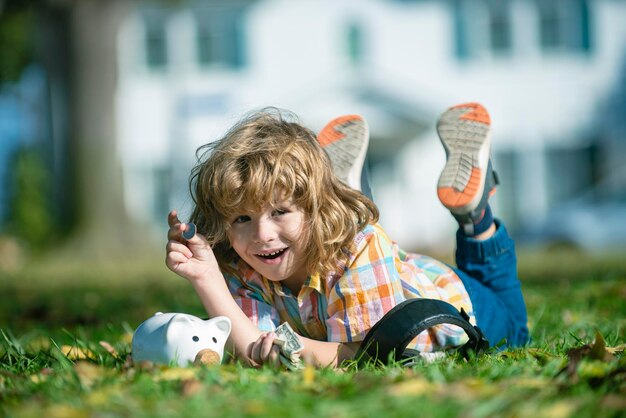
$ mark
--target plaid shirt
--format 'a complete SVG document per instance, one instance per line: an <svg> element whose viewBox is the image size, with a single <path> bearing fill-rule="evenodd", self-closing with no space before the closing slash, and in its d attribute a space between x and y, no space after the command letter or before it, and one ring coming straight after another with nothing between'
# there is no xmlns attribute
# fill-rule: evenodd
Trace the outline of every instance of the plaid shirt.
<svg viewBox="0 0 626 418"><path fill-rule="evenodd" d="M317 340L339 342L358 342L363 340L372 326L397 304L412 298L425 298L440 299L468 312L471 322L476 324L469 295L460 279L450 267L430 257L404 252L392 241L378 224L368 226L355 237L355 251L350 257L345 267L323 279L318 275L312 275L306 281L297 296L279 282L273 282L263 277L242 261L237 262L237 276L225 275L232 295L245 314L263 331L273 331L281 322L288 322L298 334ZM407 346L425 352L434 351L444 347L461 345L468 340L465 332L457 326L442 324L424 331Z"/></svg>

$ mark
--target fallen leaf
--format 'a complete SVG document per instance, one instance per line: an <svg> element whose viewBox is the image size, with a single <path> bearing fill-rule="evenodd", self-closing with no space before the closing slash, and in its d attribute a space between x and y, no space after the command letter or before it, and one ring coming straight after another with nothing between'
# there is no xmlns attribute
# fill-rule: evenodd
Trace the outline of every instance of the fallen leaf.
<svg viewBox="0 0 626 418"><path fill-rule="evenodd" d="M117 359L119 357L117 352L113 346L109 343L105 341L100 341L99 344L110 354L115 358Z"/></svg>
<svg viewBox="0 0 626 418"><path fill-rule="evenodd" d="M85 399L87 404L91 406L98 407L107 406L110 402L110 396L105 389L95 390L89 393L88 394Z"/></svg>
<svg viewBox="0 0 626 418"><path fill-rule="evenodd" d="M65 345L61 345L61 351L68 359L72 360L76 360L95 359L96 355L92 351L88 349L75 346Z"/></svg>
<svg viewBox="0 0 626 418"><path fill-rule="evenodd" d="M550 380L544 378L534 377L521 377L519 378L512 378L506 381L510 387L522 388L535 389L542 389L554 385Z"/></svg>
<svg viewBox="0 0 626 418"><path fill-rule="evenodd" d="M45 382L47 379L47 377L41 374L34 374L30 376L31 383L32 382L36 384L37 384Z"/></svg>
<svg viewBox="0 0 626 418"><path fill-rule="evenodd" d="M53 405L46 409L46 411L41 415L50 418L85 418L89 417L89 413L87 411L80 409L67 405Z"/></svg>
<svg viewBox="0 0 626 418"><path fill-rule="evenodd" d="M83 386L87 387L91 387L97 381L101 379L106 376L107 370L100 366L98 366L86 361L78 361L74 366L74 370L80 381Z"/></svg>
<svg viewBox="0 0 626 418"><path fill-rule="evenodd" d="M607 352L611 353L609 354L614 354L622 352L626 349L626 344L622 344L615 347L607 347L605 348Z"/></svg>
<svg viewBox="0 0 626 418"><path fill-rule="evenodd" d="M85 399L88 405L100 408L111 404L112 398L121 396L124 394L124 390L122 386L118 384L113 385L109 385L92 391L87 395Z"/></svg>
<svg viewBox="0 0 626 418"><path fill-rule="evenodd" d="M202 383L196 379L187 379L182 381L181 388L181 394L186 397L194 395L201 392L204 387Z"/></svg>
<svg viewBox="0 0 626 418"><path fill-rule="evenodd" d="M267 410L266 406L261 401L255 400L250 400L245 403L243 407L243 411L245 415L262 415L266 414Z"/></svg>
<svg viewBox="0 0 626 418"><path fill-rule="evenodd" d="M586 344L580 347L570 349L567 353L568 360L566 366L557 373L557 376L564 372L574 385L579 381L579 377L590 378L606 377L607 373L604 366L600 366L588 360L599 362L609 362L613 361L617 358L606 349L606 344L601 334L597 330L595 339L592 344ZM592 365L580 365L584 361Z"/></svg>
<svg viewBox="0 0 626 418"><path fill-rule="evenodd" d="M575 411L577 405L569 401L559 401L545 407L542 416L550 418L566 418L572 415Z"/></svg>
<svg viewBox="0 0 626 418"><path fill-rule="evenodd" d="M426 394L431 393L434 389L433 383L423 378L415 378L392 385L389 389L388 393L393 396L417 396Z"/></svg>
<svg viewBox="0 0 626 418"><path fill-rule="evenodd" d="M46 382L48 378L52 373L53 369L48 368L44 368L40 370L40 372L36 374L30 375L30 379L32 382L37 384L40 383Z"/></svg>
<svg viewBox="0 0 626 418"><path fill-rule="evenodd" d="M36 351L47 351L50 349L51 345L49 337L39 336L28 342L27 346L29 350Z"/></svg>
<svg viewBox="0 0 626 418"><path fill-rule="evenodd" d="M231 367L232 368L226 367L220 367L219 370L220 379L225 383L229 383L238 380L238 375L236 371Z"/></svg>
<svg viewBox="0 0 626 418"><path fill-rule="evenodd" d="M195 379L196 377L196 373L198 369L192 368L182 368L177 367L173 368L168 368L164 369L161 373L155 374L154 379L156 381L186 380Z"/></svg>
<svg viewBox="0 0 626 418"><path fill-rule="evenodd" d="M498 395L503 389L502 385L495 384L480 378L466 378L451 385L445 388L441 392L443 395L450 394L456 399L463 399L470 401L482 398L489 398ZM505 382L504 390L508 390L508 386Z"/></svg>
<svg viewBox="0 0 626 418"><path fill-rule="evenodd" d="M315 380L315 374L316 372L314 367L310 364L306 364L306 365L303 370L302 375L303 373L303 382L305 386L312 386Z"/></svg>
<svg viewBox="0 0 626 418"><path fill-rule="evenodd" d="M589 356L593 359L605 361L610 361L616 359L611 353L607 352L606 348L606 344L602 336L599 331L596 331L596 336L593 344L590 348Z"/></svg>
<svg viewBox="0 0 626 418"><path fill-rule="evenodd" d="M132 333L128 332L126 332L121 336L120 341L126 344L130 344L129 345L132 343L133 335Z"/></svg>

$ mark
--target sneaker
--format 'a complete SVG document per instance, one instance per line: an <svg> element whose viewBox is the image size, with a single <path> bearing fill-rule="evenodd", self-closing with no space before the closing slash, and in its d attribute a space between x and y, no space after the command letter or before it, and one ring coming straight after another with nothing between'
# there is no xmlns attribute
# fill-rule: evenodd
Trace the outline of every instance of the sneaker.
<svg viewBox="0 0 626 418"><path fill-rule="evenodd" d="M369 141L369 129L366 121L360 115L346 115L335 118L331 121L322 129L318 135L318 140L322 147L328 155L331 161L335 175L344 183L354 189L362 191L362 172Z"/></svg>
<svg viewBox="0 0 626 418"><path fill-rule="evenodd" d="M467 103L451 107L442 114L437 123L437 132L445 149L447 161L438 181L437 190L438 196L443 205L448 209L463 227L466 233L473 235L473 226L481 220L490 195L494 194L498 179L496 174L493 170L490 157L490 118L486 109L478 103Z"/></svg>

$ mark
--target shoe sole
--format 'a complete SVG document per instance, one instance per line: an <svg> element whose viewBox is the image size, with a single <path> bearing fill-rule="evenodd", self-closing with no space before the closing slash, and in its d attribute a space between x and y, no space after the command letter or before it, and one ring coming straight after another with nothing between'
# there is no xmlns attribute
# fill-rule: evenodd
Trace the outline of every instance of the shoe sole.
<svg viewBox="0 0 626 418"><path fill-rule="evenodd" d="M369 129L366 121L360 115L346 115L334 119L326 125L318 135L318 140L321 145L326 151L331 161L335 175L343 182L354 189L361 190L361 174L369 142Z"/></svg>
<svg viewBox="0 0 626 418"><path fill-rule="evenodd" d="M452 107L443 113L437 124L437 131L446 152L447 161L438 181L437 192L440 200L452 213L463 214L473 211L479 204L483 196L490 155L490 116L484 107L477 103L467 103Z"/></svg>

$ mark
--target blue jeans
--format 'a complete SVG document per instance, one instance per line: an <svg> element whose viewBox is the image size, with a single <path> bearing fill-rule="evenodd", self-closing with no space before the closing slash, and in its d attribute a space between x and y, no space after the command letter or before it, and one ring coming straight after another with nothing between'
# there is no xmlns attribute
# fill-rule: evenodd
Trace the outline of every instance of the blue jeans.
<svg viewBox="0 0 626 418"><path fill-rule="evenodd" d="M497 230L493 237L483 241L478 240L465 236L461 229L457 233L456 268L454 269L466 287L472 302L477 323L492 347L505 338L508 346L520 346L526 344L529 338L526 307L517 275L517 262L514 242L509 236L503 224L496 219Z"/></svg>

